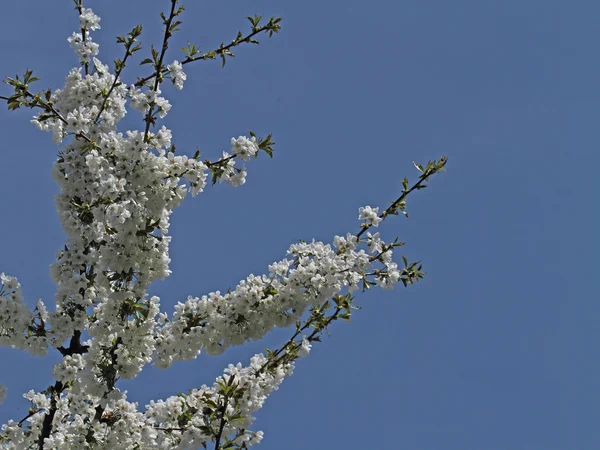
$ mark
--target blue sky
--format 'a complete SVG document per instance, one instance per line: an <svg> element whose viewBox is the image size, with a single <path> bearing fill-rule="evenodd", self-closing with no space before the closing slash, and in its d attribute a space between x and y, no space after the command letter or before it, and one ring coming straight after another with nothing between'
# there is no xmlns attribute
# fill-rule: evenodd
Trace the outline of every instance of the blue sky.
<svg viewBox="0 0 600 450"><path fill-rule="evenodd" d="M229 139L252 129L262 136L272 132L277 143L275 157L251 161L244 187L215 186L178 209L173 216L172 277L152 287L169 311L175 302L215 290L225 291L250 273L263 273L297 238L331 240L334 235L357 231L359 205L387 206L400 193L402 177L418 175L412 164L448 155L448 171L408 200L409 220L396 216L383 224L383 235L407 241L403 254L423 261L428 274L421 284L388 292L372 291L357 298L361 307L350 324L338 323L261 410L254 428L266 431L261 449L567 450L600 449L599 306L595 283L599 228L597 166L600 63L597 57L599 3L594 1L510 0L499 2L469 0L302 2L253 1L195 2L187 0L181 32L175 36L168 59L184 59L179 49L189 40L207 51L247 28L246 15L283 16L282 33L258 46L242 48L223 70L216 61L187 66L188 79L184 91L164 88L174 108L163 122L173 130L178 151L192 154L197 146L212 160L228 147ZM52 201L57 189L49 174L57 151L49 136L29 125L29 110L10 113L1 107L2 203L0 270L18 277L31 304L40 297L51 303L55 291L48 268L64 239ZM59 87L76 60L65 39L77 25L71 1L5 0L0 7L0 75L12 76L30 67L40 79L39 88ZM236 348L217 358L205 355L167 371L148 369L126 386L130 397L142 404L212 381L228 362L247 362L252 353L279 346L291 332L279 329L263 341ZM121 54L113 38L142 22L144 46L161 41L159 12L169 1L87 1L103 19L94 39L101 44L100 58L107 63ZM11 389L0 411L0 422L25 417L28 405L19 395L31 388L42 389L51 384L50 369L57 351L42 360L2 347L0 381ZM126 119L126 126L141 128L141 117L133 111ZM125 74L129 83L147 70Z"/></svg>

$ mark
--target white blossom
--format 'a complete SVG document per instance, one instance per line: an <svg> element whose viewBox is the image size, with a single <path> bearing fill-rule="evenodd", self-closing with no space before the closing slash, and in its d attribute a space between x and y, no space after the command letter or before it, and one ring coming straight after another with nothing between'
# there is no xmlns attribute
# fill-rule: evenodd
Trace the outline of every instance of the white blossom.
<svg viewBox="0 0 600 450"><path fill-rule="evenodd" d="M379 208L372 208L371 206L359 207L359 220L365 220L367 224L377 227L382 220L378 215Z"/></svg>
<svg viewBox="0 0 600 450"><path fill-rule="evenodd" d="M254 136L231 138L231 153L225 152L215 165L174 151L172 132L166 128L119 131L128 104L134 110L164 118L172 107L159 88L148 89L116 83L115 74L96 57L99 49L88 32L100 29L100 19L90 8L81 8L80 25L88 33L75 32L68 39L83 65L93 60L94 70L75 68L68 73L63 88L55 90L50 99L56 115L32 118L37 128L52 133L54 141L62 145L52 173L61 190L54 199L66 240L49 272L57 285L54 310L49 312L41 300L30 310L16 278L0 273L0 344L43 355L51 345L64 355L53 367L56 392L32 390L23 395L33 406L25 424L10 421L2 427L4 449L36 448L48 410L55 410L51 434L44 442L44 449L81 449L95 441L96 448L124 449L171 449L198 448L214 440L217 424L206 411L223 401L222 388L230 383L240 395L227 398L225 414L240 416L223 424L223 436L236 435L234 444L248 446L261 442L264 433L249 430L254 414L294 369L293 361L275 363L265 354L254 355L247 366L229 365L211 386L203 385L191 392L153 401L142 410L116 384L118 380L135 378L148 363L164 369L175 361L195 359L202 351L214 356L233 346L264 337L272 328L293 326L306 311L340 294L353 291L367 279L385 289L393 287L402 277L389 249L380 255L385 246L378 233L361 239L350 233L332 238L333 244L317 241L292 244L283 258L268 266L266 274L248 276L227 292L215 291L177 303L171 316L161 310L160 299L147 293L151 282L170 276L170 217L190 191L193 196L205 190L209 170L218 170L220 181L238 187L246 182L246 166L236 167L236 160L248 161L259 153L259 144ZM186 77L181 63L175 61L166 67L176 89L182 89ZM358 217L368 225L379 226L378 208L360 207ZM295 348L299 357L308 355L313 343L305 335ZM89 339L73 349L71 339L82 335ZM0 403L7 390L0 385Z"/></svg>
<svg viewBox="0 0 600 450"><path fill-rule="evenodd" d="M169 71L172 81L176 88L180 90L183 89L183 83L187 78L187 76L183 70L183 66L179 61L175 60L175 61L167 66L167 70Z"/></svg>
<svg viewBox="0 0 600 450"><path fill-rule="evenodd" d="M92 9L88 8L81 8L80 20L81 28L85 28L89 30L95 30L100 29L99 21L102 19L93 13Z"/></svg>
<svg viewBox="0 0 600 450"><path fill-rule="evenodd" d="M303 339L301 345L297 354L301 357L307 356L308 355L310 351L312 346L308 339L304 338Z"/></svg>
<svg viewBox="0 0 600 450"><path fill-rule="evenodd" d="M68 38L68 41L75 52L79 57L82 64L90 62L90 57L98 55L99 49L99 45L93 42L91 36L88 35L85 41L83 39L81 33L73 32L72 36Z"/></svg>
<svg viewBox="0 0 600 450"><path fill-rule="evenodd" d="M231 150L232 154L241 159L247 161L252 157L256 155L259 150L255 137L253 136L249 139L244 136L240 136L236 139L231 137Z"/></svg>

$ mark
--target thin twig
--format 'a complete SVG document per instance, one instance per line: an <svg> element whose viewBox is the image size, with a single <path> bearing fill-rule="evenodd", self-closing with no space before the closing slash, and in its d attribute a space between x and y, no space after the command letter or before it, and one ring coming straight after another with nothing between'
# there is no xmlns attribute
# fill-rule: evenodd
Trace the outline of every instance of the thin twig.
<svg viewBox="0 0 600 450"><path fill-rule="evenodd" d="M175 7L178 0L171 0L171 10L166 24L161 52L157 65L155 68L155 78L154 86L152 90L156 92L160 83L160 78L157 74L161 73L163 61L168 45L168 40L172 35L170 28L171 28L171 23L175 15ZM153 102L149 105L149 110L146 116L146 125L144 135L144 143L147 139L148 135L155 103Z"/></svg>
<svg viewBox="0 0 600 450"><path fill-rule="evenodd" d="M404 190L401 196L392 203L392 205L382 212L378 217L384 220L387 216L395 211L397 211L403 200L413 191L422 187L423 182L429 177L437 172L444 167L447 161L447 157L441 157L438 168L433 170L427 170L423 172L419 178L418 182L413 185L410 189ZM356 235L357 239L358 238L374 225L370 224L366 224Z"/></svg>
<svg viewBox="0 0 600 450"><path fill-rule="evenodd" d="M80 30L81 30L82 40L83 44L85 44L87 39L86 30L83 26ZM82 4L82 0L79 0L76 7L80 17L82 14L82 10L83 6ZM89 70L89 62L84 63L84 70L87 77Z"/></svg>
<svg viewBox="0 0 600 450"><path fill-rule="evenodd" d="M127 59L131 54L128 47L127 47L125 55L123 61L123 65L119 67L115 74L115 78L108 92L105 97L98 113L94 121L98 122L99 119L106 106L108 100L113 91L116 87L119 82L119 77L124 67L124 63L125 63Z"/></svg>
<svg viewBox="0 0 600 450"><path fill-rule="evenodd" d="M262 32L270 30L271 26L268 24L258 28L248 35L239 41L234 41L227 45L212 51L207 52L200 56L192 58L188 57L180 64L185 65L195 61L204 60L215 59L216 56L226 53L232 48L244 43L249 42L253 37ZM135 84L136 87L140 87L158 75L156 72L146 77L138 80ZM161 74L166 74L169 70L163 70Z"/></svg>
<svg viewBox="0 0 600 450"><path fill-rule="evenodd" d="M229 399L229 392L224 397L221 415L221 421L219 425L219 430L215 442L215 450L220 450L220 443L225 424L225 416ZM227 385L230 387L233 383L235 375L231 375L231 376Z"/></svg>
<svg viewBox="0 0 600 450"><path fill-rule="evenodd" d="M43 410L43 408L39 408L41 409L34 410L30 412L29 413L29 414L18 422L18 426L20 426L28 419L32 416Z"/></svg>

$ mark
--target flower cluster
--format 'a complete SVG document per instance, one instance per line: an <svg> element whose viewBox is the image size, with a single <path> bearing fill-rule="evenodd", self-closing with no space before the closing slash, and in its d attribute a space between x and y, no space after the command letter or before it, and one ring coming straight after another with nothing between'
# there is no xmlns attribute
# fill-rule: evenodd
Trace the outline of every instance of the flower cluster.
<svg viewBox="0 0 600 450"><path fill-rule="evenodd" d="M83 39L81 34L74 32L68 39L68 41L79 57L82 64L86 64L90 62L90 58L94 56L98 55L99 49L99 45L91 40L89 37L85 40Z"/></svg>
<svg viewBox="0 0 600 450"><path fill-rule="evenodd" d="M80 24L82 29L96 31L94 30L100 29L100 17L93 13L92 9L88 8L82 8L80 14Z"/></svg>
<svg viewBox="0 0 600 450"><path fill-rule="evenodd" d="M154 329L159 302L157 297L146 299L146 289L152 281L168 276L169 216L184 198L188 188L179 181L186 180L193 195L202 191L206 185L207 167L198 160L174 154L171 149L171 132L164 127L144 140L143 132L129 131L124 135L116 131L116 126L126 113L125 107L128 96L133 107L146 110L152 102L163 117L171 107L168 101L158 96L159 90L145 92L119 84L107 66L93 57L94 71L83 77L80 68L71 70L63 89L54 91L51 98L55 114L36 116L33 122L43 130L51 131L59 143L70 133L80 137L64 146L52 173L62 190L55 200L63 227L69 237L64 249L60 251L50 273L59 287L56 297L56 311L48 316L42 304L32 313L22 303L19 284L14 279L3 276L3 283L12 298L0 301L2 343L40 353L46 350L46 337L28 333L38 315L50 325L47 334L53 346L58 347L75 332L86 329L91 338L83 361L64 360L56 374L76 372L84 366L93 376L87 380L88 392L96 392L102 397L102 386L107 387L104 361L112 361L113 378L132 378L149 361L154 349ZM90 30L97 29L99 19L87 8L81 14L81 27ZM91 44L89 32L84 42L81 34L76 34L78 42L87 49Z"/></svg>
<svg viewBox="0 0 600 450"><path fill-rule="evenodd" d="M349 234L345 238L337 235L334 240L339 251L334 250L330 245L315 241L310 243L302 242L291 246L287 253L291 256L269 266L269 274L260 276L250 275L233 290L221 295L219 291L200 297L189 297L185 303L178 302L173 317L157 330L157 352L155 364L161 367L169 367L174 360L188 360L196 357L203 348L210 355L220 354L233 345L239 345L249 340L258 340L275 327L286 327L296 322L310 306L314 306L339 293L346 287L352 292L381 258L375 259L381 251L381 246L374 246L371 254L357 248L360 243L357 237ZM377 282L382 287L391 288L400 279L400 273L391 261L392 249L385 252L385 270L377 272L379 278Z"/></svg>
<svg viewBox="0 0 600 450"><path fill-rule="evenodd" d="M172 64L168 65L167 68L171 77L172 82L175 86L179 90L183 89L183 83L187 78L187 76L183 70L183 66L179 61L175 60Z"/></svg>
<svg viewBox="0 0 600 450"><path fill-rule="evenodd" d="M359 219L365 221L366 225L378 227L379 223L383 220L379 216L379 208L373 208L370 206L367 206L359 208Z"/></svg>
<svg viewBox="0 0 600 450"><path fill-rule="evenodd" d="M230 364L225 370L225 374L219 377L211 387L204 385L185 394L170 397L165 400L153 401L148 405L145 414L150 425L171 432L156 436L160 448L198 448L214 441L217 435L230 436L228 443L238 446L249 446L260 442L264 436L262 432L251 432L247 430L254 420L252 414L261 408L269 395L276 390L286 377L293 374L294 363L279 364L269 370L265 370L270 360L265 354L257 354L252 357L248 366ZM307 355L310 350L310 345L305 345L301 356ZM222 427L223 418L227 419Z"/></svg>
<svg viewBox="0 0 600 450"><path fill-rule="evenodd" d="M67 239L50 271L58 288L55 298L56 310L48 313L42 301L30 312L22 298L21 287L14 277L0 274L0 344L19 348L41 356L51 345L64 356L52 369L56 384L41 392L30 391L23 396L32 403L27 420L3 424L0 439L7 448L21 448L76 449L82 448L141 449L195 448L227 438L226 448L245 448L262 440L262 432L249 432L253 413L262 407L266 399L294 369L294 360L310 353L313 337L301 336L279 358L270 353L255 355L248 366L230 365L211 387L204 385L188 393L150 402L142 412L117 386L118 380L134 378L148 363L167 368L173 361L194 359L202 351L215 356L231 346L262 338L270 329L298 324L306 310L317 311L320 305L341 293L376 285L386 289L413 276L410 268L399 270L392 257L393 244L386 244L377 233L361 234L384 219L377 208L363 207L358 211L364 227L359 235L334 236L333 245L315 241L291 244L286 257L268 266L268 274L250 275L225 295L218 291L177 303L171 318L161 310L160 298L147 295L150 283L169 276L170 216L190 191L193 196L205 190L208 174L236 187L246 182L246 166L236 167L236 160L248 161L262 150L272 155L270 136L258 141L254 134L231 139L231 149L216 163L175 153L171 131L164 127L151 129L158 118L165 118L172 106L161 94L160 82L167 73L177 89L182 89L187 76L178 60L164 67L153 52L157 67L151 87L141 83L127 87L119 78L124 61L117 60L114 73L96 57L98 49L89 32L99 29L100 18L79 3L80 29L68 39L84 68L71 69L63 88L36 98L22 87L18 98L33 99L43 111L32 120L40 129L52 133L54 141L62 145L52 173L60 188L55 202ZM146 124L144 131L117 131L128 106L143 113ZM125 43L129 56L140 28ZM7 391L0 385L0 403ZM269 32L279 29L271 22Z"/></svg>
<svg viewBox="0 0 600 450"><path fill-rule="evenodd" d="M79 57L81 64L89 64L90 60L90 57L98 55L99 45L93 42L91 36L85 32L90 31L94 31L101 28L99 26L100 18L94 14L92 10L88 8L81 8L80 15L80 27L82 31L81 33L73 32L72 36L68 38L68 41Z"/></svg>
<svg viewBox="0 0 600 450"><path fill-rule="evenodd" d="M231 148L232 154L241 159L247 161L252 157L256 156L259 150L255 136L253 136L249 139L244 136L239 136L237 139L233 138L231 140Z"/></svg>
<svg viewBox="0 0 600 450"><path fill-rule="evenodd" d="M6 345L23 350L27 350L31 355L45 355L48 346L45 335L45 324L48 314L43 302L39 300L34 311L30 311L24 302L20 285L16 278L1 273L0 278L0 345Z"/></svg>
<svg viewBox="0 0 600 450"><path fill-rule="evenodd" d="M153 90L143 91L132 86L130 90L131 106L134 110L144 113L153 106L157 107L158 116L163 119L170 110L172 106L166 98L160 96L161 92L161 89Z"/></svg>

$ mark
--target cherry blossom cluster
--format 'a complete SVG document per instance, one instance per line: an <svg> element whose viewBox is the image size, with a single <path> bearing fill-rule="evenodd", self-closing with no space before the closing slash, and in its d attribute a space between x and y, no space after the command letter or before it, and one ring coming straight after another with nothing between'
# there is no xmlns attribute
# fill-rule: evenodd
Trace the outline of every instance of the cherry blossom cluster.
<svg viewBox="0 0 600 450"><path fill-rule="evenodd" d="M259 150L257 143L256 137L252 136L249 140L246 136L239 136L237 139L231 138L232 153L241 160L248 161L251 157L255 157Z"/></svg>
<svg viewBox="0 0 600 450"><path fill-rule="evenodd" d="M171 77L172 82L176 88L180 90L183 89L183 84L187 77L187 76L183 70L183 66L179 61L175 60L175 61L167 66L167 68Z"/></svg>
<svg viewBox="0 0 600 450"><path fill-rule="evenodd" d="M163 318L164 326L157 328L157 352L155 364L161 367L169 367L174 360L188 360L196 357L202 349L212 355L220 354L233 345L239 345L249 340L258 340L275 327L286 327L296 322L304 313L308 307L317 305L348 287L350 292L354 291L377 261L373 257L382 251L384 243L376 236L377 243L370 242L371 254L362 249L358 250L359 239L349 233L346 237L336 236L334 240L337 251L327 244L315 241L293 244L287 252L290 257L269 265L269 275L250 275L233 290L223 295L219 291L200 297L189 297L185 303L178 302L172 319ZM378 285L391 289L400 278L400 272L392 261L392 249L385 251L382 261L386 268L379 274Z"/></svg>
<svg viewBox="0 0 600 450"><path fill-rule="evenodd" d="M203 351L211 355L223 353L228 347L261 338L273 328L297 325L307 310L320 313L319 306L334 296L374 285L387 289L419 272L411 266L400 270L391 255L396 244L385 244L379 233L362 235L371 226L377 227L387 214L369 206L359 208L359 220L364 221L361 233L334 237L332 245L312 240L291 245L283 259L268 266L268 274L251 275L223 295L218 291L177 303L171 316L162 311L159 297L147 295L150 283L169 276L170 216L190 191L193 197L205 189L208 176L238 187L246 182L246 168L235 163L255 158L261 149L272 155L270 137L260 140L254 135L231 138L231 148L216 163L176 153L169 128L150 128L159 119L166 117L173 105L162 95L159 82L165 74L179 90L187 77L179 60L162 66L163 52L154 54L156 83L126 86L119 78L125 61L116 62L114 73L96 57L99 49L89 32L99 29L100 18L79 2L80 29L68 39L83 66L69 71L64 87L44 96L35 96L15 81L18 102L42 109L32 122L42 130L52 133L54 141L62 146L52 173L61 190L54 200L67 240L51 267L51 275L58 287L55 298L56 310L48 313L41 299L33 311L28 310L16 278L0 274L0 343L43 356L51 345L64 356L52 369L56 384L43 391L23 395L31 403L30 414L23 420L2 425L0 448L78 449L82 448L141 449L197 448L209 442L227 441L229 448L245 448L262 440L262 432L249 432L254 414L294 369L294 360L310 353L312 337L301 335L286 348L285 357L260 354L253 357L248 366L230 365L214 383L164 400L152 401L143 412L117 387L118 380L134 378L148 363L165 369L177 360L191 360ZM145 130L117 131L129 107L144 114ZM254 17L252 30L278 31L276 20L259 29L260 17ZM176 9L177 0L172 0L171 16L164 18L167 31L181 8ZM126 43L127 56L132 55L131 47L141 28ZM253 41L239 37L232 44ZM7 391L0 386L0 403ZM221 47L221 57L232 54Z"/></svg>
<svg viewBox="0 0 600 450"><path fill-rule="evenodd" d="M218 378L211 387L204 385L185 394L170 397L165 400L153 401L148 405L145 415L152 426L171 431L162 435L157 442L160 448L198 448L207 442L214 441L214 436L219 434L220 420L224 415L228 419L220 431L223 436L235 436L227 442L240 446L244 443L248 446L261 442L263 435L262 431L254 432L247 431L254 420L253 414L261 408L269 395L276 390L286 377L293 374L294 364L290 363L276 366L273 370L263 370L269 361L265 354L256 354L251 359L249 366L243 368L241 362L236 365L230 364L225 370L225 374ZM307 350L303 355L309 354Z"/></svg>
<svg viewBox="0 0 600 450"><path fill-rule="evenodd" d="M382 220L379 216L379 208L373 208L369 206L359 208L359 219L364 220L367 225L371 225L377 227Z"/></svg>
<svg viewBox="0 0 600 450"><path fill-rule="evenodd" d="M0 345L6 345L23 350L27 350L31 355L43 355L47 352L48 344L43 332L44 324L48 316L46 308L43 302L39 300L34 311L30 311L23 299L21 287L16 278L0 273L0 279L1 283L0 288Z"/></svg>
<svg viewBox="0 0 600 450"><path fill-rule="evenodd" d="M118 393L120 398L111 398L109 402L111 406L106 409L103 420L89 421L94 417L95 411L85 400L85 395L80 393L76 395L70 394L52 401L46 395L30 391L23 396L31 402L31 411L40 411L28 417L29 427L25 429L16 422L10 421L2 427L4 441L2 448L17 449L39 448L38 437L44 425L45 410L55 410L55 416L72 418L68 422L54 421L51 435L44 440L43 448L55 450L73 450L85 448L106 448L122 450L138 448L149 449L159 449L160 447L154 444L156 440L151 428L145 425L145 417L137 411L136 404L127 401L124 394Z"/></svg>
<svg viewBox="0 0 600 450"><path fill-rule="evenodd" d="M92 41L91 35L77 32L73 32L72 36L68 38L68 40L77 55L79 56L81 64L88 64L90 61L90 57L98 55L99 49L99 45ZM99 26L100 18L89 8L81 8L80 21L81 29L94 31L101 28Z"/></svg>
<svg viewBox="0 0 600 450"><path fill-rule="evenodd" d="M209 442L214 442L217 435L234 436L228 440L233 444L250 446L261 441L264 433L247 430L254 420L252 415L263 406L269 394L276 390L286 377L293 374L294 363L285 363L265 371L269 358L263 354L257 354L251 358L249 366L235 365L230 364L210 387L205 385L188 393L170 397L165 400L151 401L143 413L138 411L137 403L128 402L126 393L115 390L103 401L106 406L101 420L90 423L89 419L97 412L86 399L87 395L76 388L56 401L56 416L73 417L69 422L55 421L55 430L44 444L44 449L77 450L88 446L90 434L100 447L121 450L136 448L147 449L196 449ZM44 394L32 390L23 395L31 404L30 410L36 412L28 418L29 430L12 421L1 427L8 448L29 448L35 445L42 426L45 411L51 407L51 400ZM72 372L61 381L75 380L77 373ZM307 354L311 347L305 344L303 356ZM81 369L81 363L74 360L74 367ZM224 417L228 419L222 427L221 422Z"/></svg>
<svg viewBox="0 0 600 450"><path fill-rule="evenodd" d="M18 431L9 424L4 431L14 444L29 436L38 436L50 405L60 412L49 442L67 436L74 446L91 433L84 417L95 417L97 404L107 411L122 408L126 398L114 385L117 379L133 378L151 360L155 350L155 330L159 309L158 297L147 298L146 290L151 282L169 275L169 219L173 209L181 203L188 190L195 196L206 186L208 167L196 158L174 154L171 131L162 126L156 133L129 131L124 135L115 129L126 113L126 103L145 114L154 108L161 119L172 107L157 88L145 90L122 84L96 56L98 49L89 32L99 28L99 18L88 8L82 8L80 16L81 33L74 33L69 41L86 69L74 68L67 77L64 88L54 91L42 111L33 121L40 129L52 132L55 143L61 143L69 135L76 137L64 145L52 173L62 190L56 197L57 210L68 239L50 270L57 285L56 311L48 314L41 300L34 311L29 311L23 301L20 286L15 278L2 274L3 296L0 300L0 343L40 354L46 353L49 342L66 356L53 370L57 383L52 391L27 396L39 411L28 418L28 431L17 438ZM225 166L221 177L236 187L244 183L247 171L235 167L234 156L246 161L259 150L255 138L232 138L233 158L224 152ZM85 329L90 339L77 345L82 352L71 354L62 344ZM186 76L179 61L167 66L175 86L181 89ZM92 61L92 72L87 74L87 66Z"/></svg>

